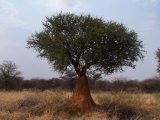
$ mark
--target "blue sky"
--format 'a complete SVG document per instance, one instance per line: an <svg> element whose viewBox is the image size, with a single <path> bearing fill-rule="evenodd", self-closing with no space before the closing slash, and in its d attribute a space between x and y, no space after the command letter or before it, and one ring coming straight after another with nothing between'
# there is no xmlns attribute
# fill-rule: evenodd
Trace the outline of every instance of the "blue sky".
<svg viewBox="0 0 160 120"><path fill-rule="evenodd" d="M55 77L59 77L59 74L50 68L50 66L45 59L36 58L37 54L31 49L26 49L26 40L30 37L31 33L42 30L42 21L44 21L46 16L49 16L57 12L72 12L77 13L91 14L95 16L101 17L105 20L110 20L118 22L123 23L130 29L134 29L139 35L139 39L143 41L144 48L147 52L145 55L144 62L140 61L135 64L137 65L136 69L126 68L124 73L117 73L104 77L110 79L117 77L127 77L131 79L136 79L141 80L152 77L156 75L157 61L155 58L155 53L158 47L159 49L160 47L160 0L0 0L0 64L5 60L10 60L14 62L19 66L19 70L23 72L22 76L26 79L35 78L35 77L48 79Z"/></svg>

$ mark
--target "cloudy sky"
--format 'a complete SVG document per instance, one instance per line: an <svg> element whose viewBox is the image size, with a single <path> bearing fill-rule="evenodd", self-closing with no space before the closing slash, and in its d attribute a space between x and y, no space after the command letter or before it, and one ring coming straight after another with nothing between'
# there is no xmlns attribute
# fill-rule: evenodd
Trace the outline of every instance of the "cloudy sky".
<svg viewBox="0 0 160 120"><path fill-rule="evenodd" d="M42 21L44 21L46 16L50 16L55 13L63 11L64 12L84 13L88 13L96 16L101 17L105 20L112 20L117 22L124 23L129 29L133 29L139 34L139 39L143 41L144 47L147 52L145 56L144 62L140 61L135 64L137 65L136 69L126 68L124 73L117 73L104 77L110 79L117 77L127 77L131 79L136 79L141 80L152 77L157 75L156 69L157 65L157 62L155 58L155 53L158 47L159 49L160 47L160 0L0 0L0 64L5 60L10 60L14 62L19 66L19 70L23 72L22 76L26 79L35 78L35 77L48 79L55 77L59 77L58 73L51 69L49 65L45 59L36 58L37 54L31 49L26 49L26 41L30 36L33 32L42 30Z"/></svg>

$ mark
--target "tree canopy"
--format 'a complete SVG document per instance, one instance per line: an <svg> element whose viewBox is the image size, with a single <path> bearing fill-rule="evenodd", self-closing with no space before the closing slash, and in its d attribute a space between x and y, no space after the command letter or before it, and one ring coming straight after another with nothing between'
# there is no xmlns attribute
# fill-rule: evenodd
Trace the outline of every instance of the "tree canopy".
<svg viewBox="0 0 160 120"><path fill-rule="evenodd" d="M4 61L3 62L0 66L0 75L1 75L3 79L10 79L14 77L16 77L22 73L16 69L18 69L18 67L15 63L11 61L6 60Z"/></svg>
<svg viewBox="0 0 160 120"><path fill-rule="evenodd" d="M35 32L27 41L27 47L32 48L37 52L39 57L46 58L55 70L61 71L65 71L69 68L73 67L78 74L83 69L87 70L88 69L93 69L100 72L107 74L113 73L115 71L123 71L124 66L135 68L134 62L138 61L139 59L143 59L143 51L144 53L142 42L138 38L137 33L133 30L129 30L124 24L111 21L105 21L101 18L95 17L88 14L86 15L82 14L78 15L70 13L62 13L62 12L58 14L54 14L50 17L46 17L46 19L43 23L43 29L39 32Z"/></svg>

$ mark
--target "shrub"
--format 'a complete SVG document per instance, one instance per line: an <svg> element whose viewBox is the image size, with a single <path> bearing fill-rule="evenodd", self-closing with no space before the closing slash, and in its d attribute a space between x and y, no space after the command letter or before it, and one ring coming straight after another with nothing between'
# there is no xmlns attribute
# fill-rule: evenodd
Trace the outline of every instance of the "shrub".
<svg viewBox="0 0 160 120"><path fill-rule="evenodd" d="M152 78L150 79L145 80L140 83L141 88L144 92L151 93L156 92L160 92L160 79Z"/></svg>
<svg viewBox="0 0 160 120"><path fill-rule="evenodd" d="M107 112L108 112L109 117L117 116L115 117L119 119L121 120L123 119L124 120L129 119L133 118L132 119L137 116L137 112L135 107L121 103L116 103L112 102L114 103L106 103L102 105L102 108Z"/></svg>

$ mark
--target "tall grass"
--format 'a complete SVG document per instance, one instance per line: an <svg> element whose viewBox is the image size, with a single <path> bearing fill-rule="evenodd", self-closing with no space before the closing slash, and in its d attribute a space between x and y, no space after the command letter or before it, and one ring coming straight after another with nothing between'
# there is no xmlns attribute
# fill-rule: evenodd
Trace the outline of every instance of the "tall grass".
<svg viewBox="0 0 160 120"><path fill-rule="evenodd" d="M0 120L124 120L159 120L160 118L160 93L155 93L149 94L137 92L138 93L133 93L121 91L117 92L111 91L113 92L96 92L92 93L92 96L95 102L101 106L101 109L98 110L91 115L88 116L84 115L83 116L77 115L68 115L64 113L56 114L55 114L57 110L64 106L63 105L69 98L72 94L71 92L63 91L57 91L47 90L45 91L22 91L18 92L12 91L8 92L2 91L0 93Z"/></svg>

